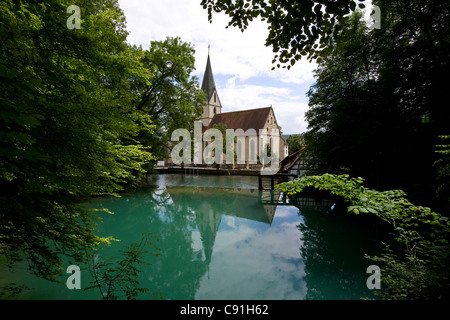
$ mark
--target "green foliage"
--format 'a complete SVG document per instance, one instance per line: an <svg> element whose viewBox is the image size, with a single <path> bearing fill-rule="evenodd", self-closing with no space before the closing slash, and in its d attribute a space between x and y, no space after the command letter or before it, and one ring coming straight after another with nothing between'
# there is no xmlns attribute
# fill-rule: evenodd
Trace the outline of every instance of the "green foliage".
<svg viewBox="0 0 450 320"><path fill-rule="evenodd" d="M25 285L19 285L15 283L8 283L8 284L2 287L0 293L0 300L4 300L13 298L19 294L26 290L30 290L30 288Z"/></svg>
<svg viewBox="0 0 450 320"><path fill-rule="evenodd" d="M437 174L437 180L439 184L436 192L437 192L438 197L445 198L450 202L450 144L441 144L437 146L438 150L435 151L440 154L439 158L434 164ZM440 136L440 138L445 140L450 139L450 135L445 136Z"/></svg>
<svg viewBox="0 0 450 320"><path fill-rule="evenodd" d="M195 68L194 50L191 44L182 42L178 37L173 38L169 37L163 41L152 41L149 50L143 52L141 60L142 66L152 76L147 78L138 78L134 83L133 89L136 93L138 98L135 103L136 109L145 113L158 128L156 132L142 133L138 139L145 145L152 146L153 153L159 160L169 156L167 146L173 131L180 128L191 129L195 120L201 115L202 110L201 105L205 104L206 95L199 87L198 78L190 76Z"/></svg>
<svg viewBox="0 0 450 320"><path fill-rule="evenodd" d="M347 175L337 175L326 174L319 176L308 176L281 184L275 187L290 195L300 193L308 189L324 190L332 195L343 199L348 206L347 211L354 214L373 214L392 227L394 240L404 249L400 253L396 253L388 248L382 256L370 258L376 261L384 262L381 297L388 299L443 299L448 297L450 282L448 277L450 273L449 267L450 257L449 247L450 223L448 218L433 212L430 208L414 205L406 199L406 194L400 190L377 191L363 187L364 178L351 178Z"/></svg>
<svg viewBox="0 0 450 320"><path fill-rule="evenodd" d="M234 26L244 31L253 20L260 19L267 22L269 30L266 45L272 47L275 54L273 64L289 68L305 56L318 62L316 81L309 92L310 108L306 115L310 129L305 136L308 155L314 158L318 172L349 173L354 176L365 176L369 184L397 188L402 184L419 184L431 187L435 184L432 164L436 161L434 150L437 136L447 135L450 112L446 102L447 89L444 80L449 72L449 26L450 7L446 1L375 0L371 2L380 8L380 29L372 29L367 27L359 8L363 8L362 1L351 0L341 1L251 1L203 0L201 4L208 10L209 20L213 19L213 12L222 12L230 17L229 26Z"/></svg>
<svg viewBox="0 0 450 320"><path fill-rule="evenodd" d="M294 135L289 135L289 136L286 140L286 141L288 144L289 150L289 154L290 154L300 149L304 148L304 140L302 136L298 134L292 134Z"/></svg>
<svg viewBox="0 0 450 320"><path fill-rule="evenodd" d="M328 49L328 57L319 63L316 73L316 81L308 93L310 107L306 115L309 130L305 138L310 154L319 162L321 172L348 173L354 176L364 176L371 185L383 185L389 188L397 188L401 184L419 184L431 186L435 184L432 165L435 160L436 136L447 134L450 114L445 102L447 90L441 80L449 70L448 60L450 53L448 29L450 12L448 5L438 0L425 2L397 0L393 1L374 1L381 9L381 29L369 30L358 11L342 20L341 29Z"/></svg>
<svg viewBox="0 0 450 320"><path fill-rule="evenodd" d="M100 220L95 213L80 208L77 204L83 198L98 195L113 195L123 190L124 186L137 181L144 165L153 158L147 147L138 142L137 137L143 130L147 135L155 129L151 119L144 112L137 110L132 103L136 98L130 79L150 75L140 64L140 52L126 43L125 18L116 1L109 0L76 2L81 10L81 29L67 29L67 8L74 2L55 0L45 2L0 0L0 79L0 186L3 191L0 197L0 250L8 259L9 264L24 258L30 261L30 271L49 280L56 281L56 275L64 270L62 256L67 255L82 264L85 251L110 242L112 238L96 236L95 230Z"/></svg>
<svg viewBox="0 0 450 320"><path fill-rule="evenodd" d="M85 290L96 288L99 290L103 300L116 300L124 297L128 300L136 300L139 293L145 293L149 291L148 288L139 287L139 273L142 273L142 265L150 265L144 261L144 254L150 253L144 248L148 246L159 252L159 249L152 244L149 240L150 235L144 235L139 243L134 243L126 247L126 249L121 257L111 257L106 260L101 259L97 253L90 253L88 261L89 270L94 279L91 283L91 286L84 289ZM159 253L152 252L151 254L159 257Z"/></svg>
<svg viewBox="0 0 450 320"><path fill-rule="evenodd" d="M63 269L64 255L81 264L87 260L85 252L95 251L101 245L110 243L113 238L96 236L96 227L101 220L95 211L84 210L77 203L92 196L116 196L128 186L137 184L157 157L161 157L167 139L166 134L175 128L186 127L199 112L198 107L204 97L195 78L190 76L194 68L194 51L190 44L184 43L178 38L169 38L164 41L152 41L149 51L126 43L125 17L116 0L80 1L75 2L81 11L81 29L69 29L66 22L70 15L66 10L74 2L67 0L51 0L43 2L28 0L0 0L0 190L0 254L6 256L8 266L26 258L31 273L55 282Z"/></svg>
<svg viewBox="0 0 450 320"><path fill-rule="evenodd" d="M209 20L212 20L213 12L222 12L231 17L228 26L238 27L242 32L247 28L250 22L258 18L268 23L269 34L266 40L266 45L271 46L276 54L273 61L277 66L290 69L302 56L308 56L309 60L327 56L325 49L333 40L333 35L337 34L341 28L340 23L345 16L356 10L357 6L363 8L362 0L329 1L325 0L307 1L287 1L241 0L237 1L219 0L202 0L201 5L208 10Z"/></svg>

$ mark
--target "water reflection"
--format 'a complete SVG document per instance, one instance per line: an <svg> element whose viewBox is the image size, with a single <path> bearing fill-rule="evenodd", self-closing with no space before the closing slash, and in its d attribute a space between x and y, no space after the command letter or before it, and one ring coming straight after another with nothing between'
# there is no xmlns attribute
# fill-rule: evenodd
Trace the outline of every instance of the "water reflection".
<svg viewBox="0 0 450 320"><path fill-rule="evenodd" d="M162 176L154 178L155 184L134 194L120 198L98 199L88 204L93 208L107 207L114 215L105 214L99 231L101 235L110 236L122 240L101 252L103 258L119 255L123 246L139 241L142 233L156 234L159 240L153 243L160 248L160 257L149 256L148 263L141 275L141 285L153 292L159 292L165 299L259 299L287 300L292 299L357 299L370 295L365 285L367 267L370 263L363 258L363 253L373 254L377 250L379 235L373 230L374 224L342 213L332 206L333 202L295 197L287 197L280 193L262 193L251 187L254 180L241 179L240 188L230 188L226 179L215 183L215 187L205 187L206 182L199 180L184 180L183 186L177 186L184 177ZM44 286L40 283L34 296L27 298L54 299L100 299L97 292L71 291L64 287ZM89 276L85 271L82 280L82 287L88 286ZM148 299L156 296L141 295L139 299Z"/></svg>
<svg viewBox="0 0 450 320"><path fill-rule="evenodd" d="M368 235L367 223L341 213L336 209L331 211L333 202L295 197L287 198L280 194L268 196L252 189L169 187L158 188L122 199L115 199L103 205L118 213L110 219L106 219L102 231L121 239L137 241L136 236L143 232L149 232L159 236L157 245L161 250L161 256L151 261L152 265L145 273L150 291L159 291L166 299L357 299L370 295L365 285L367 267L370 263L362 257L364 253L372 254L375 247L376 234Z"/></svg>
<svg viewBox="0 0 450 320"><path fill-rule="evenodd" d="M297 226L302 235L303 243L299 249L305 265L305 281L309 284L306 299L316 300L331 299L357 299L365 297L375 298L373 294L365 285L368 275L366 271L367 267L372 264L370 260L363 258L365 254L373 255L378 254L381 249L380 243L381 229L376 220L369 217L358 217L348 214L345 209L338 206L332 210L318 210L313 207L302 207L301 214L305 220Z"/></svg>
<svg viewBox="0 0 450 320"><path fill-rule="evenodd" d="M275 212L275 206L258 204L258 190L242 189L231 189L172 187L152 189L129 197L118 199L102 200L92 205L97 207L101 206L109 208L115 215L105 217L101 232L129 242L137 242L139 233L146 232L158 235L159 240L156 244L161 250L161 256L149 262L153 265L143 277L149 280L150 291L159 291L167 299L194 299L201 295L200 282L205 277L207 279L201 283L208 288L211 284L217 290L215 295L207 294L209 299L223 299L218 293L226 294L214 283L222 281L220 276L216 276L217 268L221 268L225 265L235 270L239 252L230 252L230 244L234 243L237 248L243 248L243 242L252 242L252 237L270 228ZM217 254L216 261L212 261L214 250ZM228 276L226 281L232 281L232 277ZM107 250L104 254L115 254ZM257 243L246 245L255 247ZM226 259L217 264L218 259ZM239 292L234 292L238 295L233 299L239 298Z"/></svg>

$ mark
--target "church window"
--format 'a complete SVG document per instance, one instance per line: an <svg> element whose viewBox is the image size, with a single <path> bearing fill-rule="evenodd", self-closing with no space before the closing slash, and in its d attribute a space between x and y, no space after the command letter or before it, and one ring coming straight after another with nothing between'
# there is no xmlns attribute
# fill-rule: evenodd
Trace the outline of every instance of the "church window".
<svg viewBox="0 0 450 320"><path fill-rule="evenodd" d="M256 150L255 142L252 138L250 141L249 159L250 157L250 162L255 162L256 160L256 152L255 148Z"/></svg>
<svg viewBox="0 0 450 320"><path fill-rule="evenodd" d="M237 153L239 156L239 157L238 161L241 162L242 162L244 157L243 158L242 149L242 145L241 141L237 141Z"/></svg>
<svg viewBox="0 0 450 320"><path fill-rule="evenodd" d="M216 109L215 106L213 110L214 114L216 114Z"/></svg>
<svg viewBox="0 0 450 320"><path fill-rule="evenodd" d="M216 102L217 96L216 92L215 94L214 92L214 102Z"/></svg>

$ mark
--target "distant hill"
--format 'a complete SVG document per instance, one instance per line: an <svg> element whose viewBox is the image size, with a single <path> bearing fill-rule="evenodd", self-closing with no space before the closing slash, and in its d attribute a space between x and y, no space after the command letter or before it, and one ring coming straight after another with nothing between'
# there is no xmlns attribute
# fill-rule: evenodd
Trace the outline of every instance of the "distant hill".
<svg viewBox="0 0 450 320"><path fill-rule="evenodd" d="M286 140L289 136L294 135L298 135L302 136L304 134L302 133L297 133L293 134L282 134L281 136Z"/></svg>

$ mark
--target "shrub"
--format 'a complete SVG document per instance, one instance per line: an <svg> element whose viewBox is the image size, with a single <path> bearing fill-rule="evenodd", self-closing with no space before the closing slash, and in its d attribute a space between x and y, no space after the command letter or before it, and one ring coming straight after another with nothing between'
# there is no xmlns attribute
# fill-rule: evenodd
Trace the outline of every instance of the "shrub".
<svg viewBox="0 0 450 320"><path fill-rule="evenodd" d="M404 250L395 253L387 244L384 253L380 256L370 257L366 255L369 259L383 263L382 280L382 290L377 293L382 299L449 299L449 287L450 261L449 246L450 224L448 218L432 211L429 207L417 206L408 201L404 192L400 190L377 191L363 187L364 178L352 178L347 175L339 175L325 174L318 176L308 176L277 185L276 189L281 190L289 195L300 193L305 190L312 188L325 191L344 200L347 206L347 212L355 214L373 214L389 224L392 228L393 239L398 242Z"/></svg>

